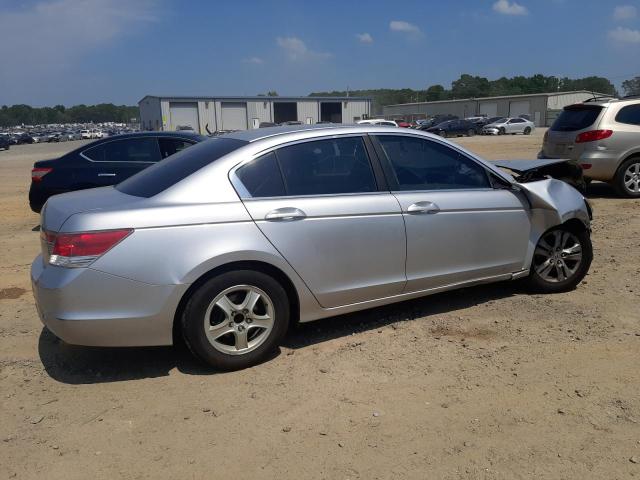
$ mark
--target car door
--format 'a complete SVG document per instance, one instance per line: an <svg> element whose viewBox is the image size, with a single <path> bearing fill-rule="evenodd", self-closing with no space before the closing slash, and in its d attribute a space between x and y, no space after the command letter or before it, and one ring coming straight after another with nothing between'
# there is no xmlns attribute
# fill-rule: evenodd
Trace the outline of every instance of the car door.
<svg viewBox="0 0 640 480"><path fill-rule="evenodd" d="M530 226L526 199L512 189L492 187L491 175L483 165L454 148L442 142L408 135L374 135L374 141L381 156L388 182L402 209L407 235L406 292L424 290L522 271L528 246Z"/></svg>
<svg viewBox="0 0 640 480"><path fill-rule="evenodd" d="M323 307L335 307L395 295L402 292L406 281L404 264L406 256L405 230L402 215L396 199L381 183L384 179L378 165L371 162L364 137L360 135L346 135L300 142L280 147L238 167L232 174L232 180L252 218L267 238L297 272Z"/></svg>
<svg viewBox="0 0 640 480"><path fill-rule="evenodd" d="M524 130L525 122L523 119L519 118L514 118L509 121L510 125L509 132L512 133L522 133Z"/></svg>
<svg viewBox="0 0 640 480"><path fill-rule="evenodd" d="M152 136L130 137L102 142L82 152L81 156L89 161L85 181L90 184L96 186L112 185L120 182L149 166L159 161L161 157L157 138Z"/></svg>

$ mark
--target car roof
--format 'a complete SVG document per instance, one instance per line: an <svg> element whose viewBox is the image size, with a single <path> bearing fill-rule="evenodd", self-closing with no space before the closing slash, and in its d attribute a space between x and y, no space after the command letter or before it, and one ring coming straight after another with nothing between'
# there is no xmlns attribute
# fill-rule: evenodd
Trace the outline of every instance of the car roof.
<svg viewBox="0 0 640 480"><path fill-rule="evenodd" d="M148 132L137 132L125 133L102 138L103 139L98 139L97 143L116 139L128 138L151 137L171 137L191 139L195 141L205 141L208 137L202 135L191 131L150 131Z"/></svg>
<svg viewBox="0 0 640 480"><path fill-rule="evenodd" d="M293 125L270 127L233 132L223 135L227 138L231 138L248 142L254 142L271 137L307 133L306 137L311 138L328 134L363 133L398 131L398 128L394 126L368 124L326 124L304 125Z"/></svg>

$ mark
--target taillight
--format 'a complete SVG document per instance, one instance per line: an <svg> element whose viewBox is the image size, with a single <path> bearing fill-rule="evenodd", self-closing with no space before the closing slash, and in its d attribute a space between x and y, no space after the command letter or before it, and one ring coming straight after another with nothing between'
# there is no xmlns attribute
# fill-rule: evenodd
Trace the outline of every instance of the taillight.
<svg viewBox="0 0 640 480"><path fill-rule="evenodd" d="M91 232L69 233L60 233L42 232L42 238L46 245L50 255L49 260L49 264L66 267L86 267L125 238L132 233L132 229L115 230Z"/></svg>
<svg viewBox="0 0 640 480"><path fill-rule="evenodd" d="M49 173L54 169L52 168L33 168L31 174L32 182L40 182L45 175Z"/></svg>
<svg viewBox="0 0 640 480"><path fill-rule="evenodd" d="M608 138L612 136L613 132L612 130L592 130L594 131L589 131L578 134L576 138L575 143L582 143L595 141L602 140Z"/></svg>

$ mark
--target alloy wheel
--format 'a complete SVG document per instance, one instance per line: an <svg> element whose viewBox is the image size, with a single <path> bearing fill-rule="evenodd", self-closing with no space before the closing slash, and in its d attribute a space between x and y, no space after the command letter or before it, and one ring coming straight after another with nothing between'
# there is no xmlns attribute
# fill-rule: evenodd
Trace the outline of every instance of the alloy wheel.
<svg viewBox="0 0 640 480"><path fill-rule="evenodd" d="M623 180L625 188L631 193L636 194L640 193L640 162L635 163L631 163L625 171L624 174Z"/></svg>
<svg viewBox="0 0 640 480"><path fill-rule="evenodd" d="M544 235L539 241L534 253L533 267L538 275L545 281L553 283L563 282L574 276L578 270L582 262L583 257L582 252L582 247L577 236L570 232L565 230L554 230Z"/></svg>
<svg viewBox="0 0 640 480"><path fill-rule="evenodd" d="M233 355L241 355L253 351L266 341L274 326L274 311L273 302L265 292L255 286L245 285L238 285L226 289L216 296L207 308L204 318L204 327L207 339L214 348L223 353Z"/></svg>

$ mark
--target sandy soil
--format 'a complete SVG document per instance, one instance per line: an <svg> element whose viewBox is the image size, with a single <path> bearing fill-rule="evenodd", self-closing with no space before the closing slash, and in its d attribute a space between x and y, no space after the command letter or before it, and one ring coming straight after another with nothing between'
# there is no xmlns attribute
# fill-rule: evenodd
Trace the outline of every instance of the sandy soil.
<svg viewBox="0 0 640 480"><path fill-rule="evenodd" d="M549 296L529 295L511 283L462 290L301 326L289 335L279 354L270 361L246 371L222 374L210 373L180 348L94 349L68 346L58 341L39 323L29 289L29 264L38 251L37 217L27 206L30 167L35 160L52 157L79 144L16 146L9 152L0 152L0 398L0 478L49 479L128 478L493 479L627 478L640 476L640 405L638 374L640 362L640 256L640 201L617 199L605 184L592 185L590 195L595 211L593 238L596 256L587 280L574 292ZM460 139L460 143L488 158L535 158L543 131L531 136Z"/></svg>

